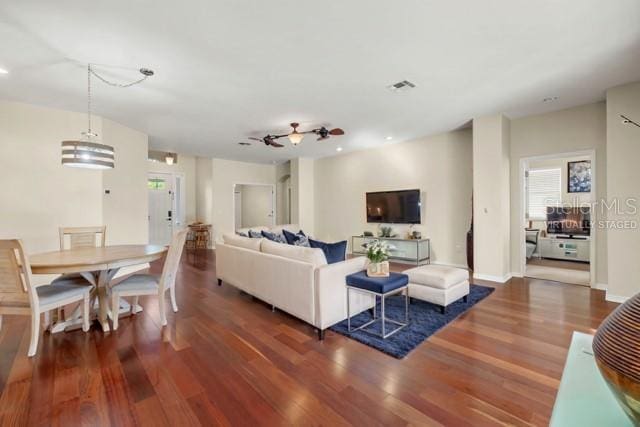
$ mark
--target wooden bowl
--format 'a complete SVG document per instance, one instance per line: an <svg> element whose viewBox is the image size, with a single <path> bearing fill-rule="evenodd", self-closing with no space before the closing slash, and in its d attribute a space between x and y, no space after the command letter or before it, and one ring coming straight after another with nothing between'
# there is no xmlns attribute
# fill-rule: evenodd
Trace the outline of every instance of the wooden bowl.
<svg viewBox="0 0 640 427"><path fill-rule="evenodd" d="M635 425L640 425L640 294L637 294L621 305L608 316L599 327L594 337L593 344L593 349L598 368L623 409Z"/></svg>

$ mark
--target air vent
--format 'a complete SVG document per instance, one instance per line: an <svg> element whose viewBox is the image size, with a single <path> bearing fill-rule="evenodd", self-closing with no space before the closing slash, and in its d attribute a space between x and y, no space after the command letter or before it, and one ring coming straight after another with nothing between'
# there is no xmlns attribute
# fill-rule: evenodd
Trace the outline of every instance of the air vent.
<svg viewBox="0 0 640 427"><path fill-rule="evenodd" d="M404 80L388 86L386 88L392 92L402 92L415 88L416 86L415 84L407 80Z"/></svg>

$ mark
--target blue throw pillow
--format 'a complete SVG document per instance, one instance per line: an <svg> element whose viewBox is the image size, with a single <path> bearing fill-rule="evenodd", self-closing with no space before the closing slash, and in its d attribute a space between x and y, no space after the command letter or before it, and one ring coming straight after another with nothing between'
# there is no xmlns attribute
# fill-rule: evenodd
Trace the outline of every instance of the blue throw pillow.
<svg viewBox="0 0 640 427"><path fill-rule="evenodd" d="M263 237L261 233L262 232L257 231L249 230L249 237L252 238L261 238Z"/></svg>
<svg viewBox="0 0 640 427"><path fill-rule="evenodd" d="M345 261L346 250L347 246L347 240L334 243L327 243L311 239L307 239L309 240L310 247L315 248L321 249L324 253L328 264L330 264Z"/></svg>
<svg viewBox="0 0 640 427"><path fill-rule="evenodd" d="M271 241L277 242L280 243L287 244L287 242L285 238L282 234L276 233L272 233L267 231L263 231L261 232L262 236Z"/></svg>
<svg viewBox="0 0 640 427"><path fill-rule="evenodd" d="M305 246L309 246L308 243L305 238L307 237L303 231L301 229L298 233L294 233L284 229L282 231L286 240L287 243L291 245ZM301 239L303 244L297 243Z"/></svg>
<svg viewBox="0 0 640 427"><path fill-rule="evenodd" d="M235 233L239 236L248 238L249 237L246 233L242 232L237 232Z"/></svg>

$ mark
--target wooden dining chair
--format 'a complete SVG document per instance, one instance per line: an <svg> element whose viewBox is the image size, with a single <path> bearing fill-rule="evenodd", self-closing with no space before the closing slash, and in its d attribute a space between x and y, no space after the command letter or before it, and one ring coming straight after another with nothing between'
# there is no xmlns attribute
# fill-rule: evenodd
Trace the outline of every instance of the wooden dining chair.
<svg viewBox="0 0 640 427"><path fill-rule="evenodd" d="M31 336L28 356L32 357L36 353L40 330L40 315L51 311L65 305L82 301L83 331L89 331L89 297L91 288L68 284L60 284L56 286L48 285L43 285L36 287L32 284L32 276L29 261L20 240L0 240L0 329L2 325L2 315L6 314L13 315L31 315Z"/></svg>
<svg viewBox="0 0 640 427"><path fill-rule="evenodd" d="M71 249L75 249L89 247L104 247L106 242L106 226L95 226L91 227L59 227L60 250ZM65 245L67 235L69 238L69 245Z"/></svg>
<svg viewBox="0 0 640 427"><path fill-rule="evenodd" d="M113 331L118 329L119 299L122 297L134 297L131 307L131 313L135 315L135 310L138 304L138 297L144 295L158 295L159 310L162 327L167 324L165 309L165 293L169 290L172 307L174 312L178 311L175 294L175 281L180 259L182 254L188 230L182 230L174 235L166 257L162 272L160 277L148 274L135 274L111 287L111 314L113 325Z"/></svg>
<svg viewBox="0 0 640 427"><path fill-rule="evenodd" d="M67 250L97 247L104 247L106 242L106 226L94 226L90 227L59 227L59 240L60 250ZM64 274L54 280L52 284L56 285L61 283L68 284L84 285L87 286L91 285L88 281L84 279L80 273L72 273L70 274ZM69 245L65 244L68 239Z"/></svg>

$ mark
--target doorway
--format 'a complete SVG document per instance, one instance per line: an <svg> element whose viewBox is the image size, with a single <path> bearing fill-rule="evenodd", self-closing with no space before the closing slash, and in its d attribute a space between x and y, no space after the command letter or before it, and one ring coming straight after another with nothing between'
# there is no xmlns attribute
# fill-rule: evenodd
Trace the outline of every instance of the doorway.
<svg viewBox="0 0 640 427"><path fill-rule="evenodd" d="M238 229L256 227L270 227L274 225L275 213L275 190L273 185L269 184L234 184L234 225L236 230Z"/></svg>
<svg viewBox="0 0 640 427"><path fill-rule="evenodd" d="M526 277L579 285L590 286L595 282L595 234L591 226L596 213L593 208L595 200L595 151L589 151L525 158L520 161L520 176L523 192L520 214L522 235L520 239L521 257L521 270Z"/></svg>
<svg viewBox="0 0 640 427"><path fill-rule="evenodd" d="M148 174L149 226L149 240L150 244L159 245L166 245L170 244L174 231L178 231L185 227L186 211L186 193L185 189L186 185L185 176L183 173L171 173L151 172Z"/></svg>

